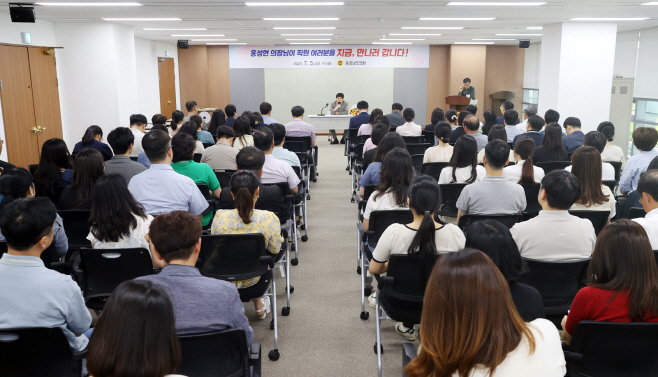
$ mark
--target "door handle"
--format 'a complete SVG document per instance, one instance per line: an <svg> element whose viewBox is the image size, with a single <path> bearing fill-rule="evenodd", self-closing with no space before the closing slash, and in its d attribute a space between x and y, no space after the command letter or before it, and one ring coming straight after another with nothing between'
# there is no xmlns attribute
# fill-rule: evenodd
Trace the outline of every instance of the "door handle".
<svg viewBox="0 0 658 377"><path fill-rule="evenodd" d="M168 101L168 104L171 104L171 101Z"/></svg>

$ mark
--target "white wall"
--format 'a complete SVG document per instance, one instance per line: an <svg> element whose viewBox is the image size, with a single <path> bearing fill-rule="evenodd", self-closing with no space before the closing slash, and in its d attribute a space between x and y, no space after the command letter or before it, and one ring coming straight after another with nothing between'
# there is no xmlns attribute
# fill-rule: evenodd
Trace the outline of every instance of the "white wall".
<svg viewBox="0 0 658 377"><path fill-rule="evenodd" d="M524 68L524 72L523 87L533 89L539 88L540 63L541 57L541 43L531 43L529 48L525 49Z"/></svg>
<svg viewBox="0 0 658 377"><path fill-rule="evenodd" d="M559 111L558 106L558 94L560 74L560 61L562 37L562 24L557 24L547 25L543 27L542 40L540 51L540 61L543 60L545 64L540 63L539 78L538 82L539 86L538 113L542 114L549 109L555 109Z"/></svg>
<svg viewBox="0 0 658 377"><path fill-rule="evenodd" d="M658 59L658 27L654 28L641 29L639 48L639 53L637 59L637 70L635 84L635 90L634 97L643 98L649 98L658 99L658 71L657 67Z"/></svg>
<svg viewBox="0 0 658 377"><path fill-rule="evenodd" d="M181 109L180 99L178 67L178 50L176 44L157 41L146 40L139 38L135 38L135 59L136 59L138 99L139 111L149 119L153 115L161 112L159 88L158 57L165 57L165 51L169 51L169 57L174 59L175 84L176 88L176 108ZM172 114L164 114L169 118Z"/></svg>
<svg viewBox="0 0 658 377"><path fill-rule="evenodd" d="M634 30L630 31L626 31L617 33L614 67L614 75L621 75L625 78L634 78L636 73L636 68L640 30Z"/></svg>
<svg viewBox="0 0 658 377"><path fill-rule="evenodd" d="M53 47L57 46L54 29L54 24L51 22L37 19L35 23L12 23L9 13L0 13L0 43L17 44L22 44L21 36L21 32L27 32L31 33L32 39L32 45L37 46Z"/></svg>

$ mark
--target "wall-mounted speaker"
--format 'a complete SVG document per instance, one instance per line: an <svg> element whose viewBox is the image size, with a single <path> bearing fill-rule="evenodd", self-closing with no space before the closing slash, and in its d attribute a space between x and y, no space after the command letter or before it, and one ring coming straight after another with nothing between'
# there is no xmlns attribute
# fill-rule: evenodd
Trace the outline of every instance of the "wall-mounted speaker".
<svg viewBox="0 0 658 377"><path fill-rule="evenodd" d="M189 49L189 41L187 40L178 40L178 41L177 45L179 49Z"/></svg>
<svg viewBox="0 0 658 377"><path fill-rule="evenodd" d="M12 22L35 23L35 13L34 9L33 4L17 3L9 3L9 7L10 17Z"/></svg>
<svg viewBox="0 0 658 377"><path fill-rule="evenodd" d="M519 48L529 48L530 44L530 41L528 40L520 40L519 43Z"/></svg>

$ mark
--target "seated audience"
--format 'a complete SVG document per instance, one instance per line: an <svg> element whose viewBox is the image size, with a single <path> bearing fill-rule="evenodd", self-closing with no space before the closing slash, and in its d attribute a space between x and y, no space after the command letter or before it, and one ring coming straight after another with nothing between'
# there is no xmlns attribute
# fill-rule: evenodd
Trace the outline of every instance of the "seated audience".
<svg viewBox="0 0 658 377"><path fill-rule="evenodd" d="M178 210L188 211L201 221L202 215L209 206L204 196L198 189L194 181L190 178L175 172L171 165L173 156L172 147L172 141L166 133L160 130L152 130L143 138L143 145L147 156L151 162L151 168L133 177L128 186L136 201L144 207L146 213L150 215L157 215Z"/></svg>
<svg viewBox="0 0 658 377"><path fill-rule="evenodd" d="M59 204L59 209L64 210L86 210L91 208L91 195L97 180L104 174L104 166L102 154L94 149L89 148L82 151L76 155L74 165L75 167L70 185L63 190Z"/></svg>
<svg viewBox="0 0 658 377"><path fill-rule="evenodd" d="M266 102L262 102L259 107L260 112L263 119L263 124L268 125L275 123L280 123L272 118L271 119L272 106L270 103Z"/></svg>
<svg viewBox="0 0 658 377"><path fill-rule="evenodd" d="M26 169L20 168L14 168L14 169L6 171L0 175L0 195L2 195L0 202L0 213L8 205L17 199L26 198L31 198L35 196L35 189L31 175ZM56 213L53 231L54 231L53 242L57 253L60 258L66 255L68 248L68 239L64 229L62 218ZM0 231L0 242L5 242L5 238Z"/></svg>
<svg viewBox="0 0 658 377"><path fill-rule="evenodd" d="M251 133L251 129L249 117L241 116L236 118L234 122L232 127L236 135L234 140L233 147L238 150L244 147L249 146L254 146L254 141Z"/></svg>
<svg viewBox="0 0 658 377"><path fill-rule="evenodd" d="M516 161L516 165L506 166L504 169L504 176L511 182L522 184L533 184L541 181L544 176L544 170L541 168L533 165L533 157L535 150L535 143L533 139L524 135L522 138L516 138L514 149L514 157Z"/></svg>
<svg viewBox="0 0 658 377"><path fill-rule="evenodd" d="M477 117L473 115L468 115L464 120L463 124L465 133L473 138L477 143L477 152L483 150L486 145L488 141L488 136L479 132L480 123Z"/></svg>
<svg viewBox="0 0 658 377"><path fill-rule="evenodd" d="M406 108L403 112L403 117L406 122L402 125L396 128L396 132L402 136L422 136L422 127L414 123L415 114L414 110L410 108Z"/></svg>
<svg viewBox="0 0 658 377"><path fill-rule="evenodd" d="M183 376L172 374L177 371L181 361L181 353L179 341L176 332L174 310L171 299L166 292L165 288L147 281L132 280L124 282L117 287L109 298L94 330L87 352L87 367L91 377L138 376L169 377Z"/></svg>
<svg viewBox="0 0 658 377"><path fill-rule="evenodd" d="M185 106L188 113L188 115L184 117L184 122L190 121L192 116L200 114L199 113L199 108L197 102L193 100L191 100L186 102Z"/></svg>
<svg viewBox="0 0 658 377"><path fill-rule="evenodd" d="M587 133L584 137L583 142L583 146L587 146L594 147L600 154L604 149L606 144L606 140L605 136L601 133L596 131L592 131ZM614 181L616 180L614 167L610 163L602 162L602 179L608 181ZM568 166L564 169L571 172L572 166Z"/></svg>
<svg viewBox="0 0 658 377"><path fill-rule="evenodd" d="M180 132L188 133L194 139L195 145L194 154L202 154L205 149L202 142L198 138L197 124L192 121L188 121L183 124L180 128ZM172 139L173 141L173 136Z"/></svg>
<svg viewBox="0 0 658 377"><path fill-rule="evenodd" d="M57 217L56 208L48 198L31 198L16 200L4 207L0 215L0 228L7 244L7 251L0 260L0 301L2 305L0 312L0 329L45 327L46 328L60 327L71 348L76 351L85 350L89 339L84 334L90 327L92 318L86 306L79 287L71 277L46 268L40 258L41 254L50 246L56 233L54 227Z"/></svg>
<svg viewBox="0 0 658 377"><path fill-rule="evenodd" d="M300 106L294 106L291 111L293 120L285 125L286 136L293 137L311 137L311 145L315 145L316 141L316 137L314 129L312 125L303 121L304 113L304 108Z"/></svg>
<svg viewBox="0 0 658 377"><path fill-rule="evenodd" d="M276 215L272 212L254 209L259 192L260 183L258 178L253 172L243 170L235 173L230 180L231 194L234 199L235 210L217 210L212 223L211 234L215 235L226 234L247 234L258 233L264 235L266 250L272 254L278 254L284 240L281 235L280 222ZM264 320L270 309L270 303L269 296L262 297L253 300L255 310L258 318ZM233 282L239 290L256 285L260 281L260 277Z"/></svg>
<svg viewBox="0 0 658 377"><path fill-rule="evenodd" d="M528 131L527 127L529 118L535 115L537 115L537 105L527 105L523 111L522 110L523 116L523 120L522 122L517 124L516 126L520 131L524 133ZM543 117L542 120L543 122Z"/></svg>
<svg viewBox="0 0 658 377"><path fill-rule="evenodd" d="M232 147L236 135L232 128L222 125L217 127L216 132L216 137L217 141L215 145L204 150L200 161L209 165L214 170L235 170L235 157L239 151Z"/></svg>
<svg viewBox="0 0 658 377"><path fill-rule="evenodd" d="M504 116L505 112L509 111L514 109L514 103L510 101L506 101L500 106L501 114L503 114L499 117L497 117L497 124L504 124ZM517 119L514 121L509 123L512 125L515 125L521 123L520 119L518 117L518 111L517 114Z"/></svg>
<svg viewBox="0 0 658 377"><path fill-rule="evenodd" d="M557 329L550 321L540 318L526 324L517 311L510 293L509 284L493 262L481 252L473 249L466 249L461 251L444 255L435 264L425 291L420 332L421 346L418 355L403 370L408 377L447 376L562 377L566 372L566 365Z"/></svg>
<svg viewBox="0 0 658 377"><path fill-rule="evenodd" d="M148 169L151 165L150 160L146 156L145 152L141 152L137 157L137 162L143 165ZM169 135L169 130L166 126L162 125L153 125L150 131L156 130L160 130L164 132L168 135ZM171 140L171 135L170 138Z"/></svg>
<svg viewBox="0 0 658 377"><path fill-rule="evenodd" d="M407 196L407 192L410 183L414 175L412 162L410 154L404 149L400 148L395 148L386 154L382 167L382 171L380 181L376 189L368 199L363 216L363 228L366 232L369 228L369 221L371 212L383 210L403 209L408 207Z"/></svg>
<svg viewBox="0 0 658 377"><path fill-rule="evenodd" d="M553 122L546 125L541 146L536 149L533 158L534 163L554 161L568 161L569 159L568 154L562 144L562 127L557 123Z"/></svg>
<svg viewBox="0 0 658 377"><path fill-rule="evenodd" d="M231 104L230 104L225 107L224 111L226 116L225 123L228 127L232 127L234 122L236 118L235 116L237 112L237 109L235 105Z"/></svg>
<svg viewBox="0 0 658 377"><path fill-rule="evenodd" d="M151 120L152 125L162 125L166 126L167 118L165 115L161 114L154 114L151 119Z"/></svg>
<svg viewBox="0 0 658 377"><path fill-rule="evenodd" d="M292 166L301 168L301 163L297 154L284 148L283 146L285 142L286 134L286 129L283 125L276 123L272 123L267 126L273 132L274 138L274 143L275 145L272 154L276 159L284 161L288 163Z"/></svg>
<svg viewBox="0 0 658 377"><path fill-rule="evenodd" d="M466 134L466 132L463 126L463 122L467 116L473 115L470 112L466 111L462 111L461 113L460 111L457 121L457 127L453 128L453 132L451 133L450 144L454 145L458 139L462 136Z"/></svg>
<svg viewBox="0 0 658 377"><path fill-rule="evenodd" d="M363 124L367 123L369 119L368 108L369 110L369 105L367 101L362 100L357 103L357 115L350 118L349 125L349 129L358 128Z"/></svg>
<svg viewBox="0 0 658 377"><path fill-rule="evenodd" d="M107 139L114 152L114 156L109 160L105 162L105 174L120 174L124 179L127 186L132 177L146 170L145 166L129 158L133 150L134 138L133 133L127 127L119 127L109 132Z"/></svg>
<svg viewBox="0 0 658 377"><path fill-rule="evenodd" d="M615 130L614 125L610 122L606 121L599 124L597 131L603 134L606 138L607 142L604 150L601 154L602 161L607 162L622 162L622 169L625 167L626 157L624 153L620 147L612 144L615 134Z"/></svg>
<svg viewBox="0 0 658 377"><path fill-rule="evenodd" d="M364 195L364 187L367 185L379 185L382 163L387 153L388 153L395 148L407 148L401 135L395 132L389 132L383 137L378 146L373 161L364 172L359 182L360 188L359 194L363 199Z"/></svg>
<svg viewBox="0 0 658 377"><path fill-rule="evenodd" d="M108 145L102 142L103 133L102 128L96 125L91 125L93 126L88 127L83 136L82 141L75 144L72 154L75 155L84 149L91 148L98 150L102 155L104 161L111 159L113 155L112 151Z"/></svg>
<svg viewBox="0 0 658 377"><path fill-rule="evenodd" d="M398 103L392 103L392 110L390 114L386 114L385 116L389 121L390 126L394 129L404 124L405 120L402 114L404 108L402 104Z"/></svg>
<svg viewBox="0 0 658 377"><path fill-rule="evenodd" d="M223 110L219 109L215 109L212 114L210 124L207 131L214 137L216 136L218 127L222 126L226 126L226 115Z"/></svg>
<svg viewBox="0 0 658 377"><path fill-rule="evenodd" d="M173 301L176 321L176 332L180 335L210 332L232 328L240 328L245 331L248 345L252 343L254 334L244 313L244 308L235 285L225 281L202 276L196 266L200 251L202 230L195 218L185 211L175 211L171 213L159 216L151 222L149 235L153 253L165 265L159 274L141 277L136 280L147 280L155 284L163 286ZM171 229L177 229L177 236L172 238Z"/></svg>
<svg viewBox="0 0 658 377"><path fill-rule="evenodd" d="M203 130L203 126L204 122L202 117L198 115L192 115L189 120L193 121L197 126L197 136L199 141L203 144L214 144L214 136L210 132Z"/></svg>
<svg viewBox="0 0 658 377"><path fill-rule="evenodd" d="M389 133L389 125L382 123L377 123L374 127L369 139L366 141L370 141L373 146L373 148L366 151L364 147L363 160L363 166L364 172L373 161L379 144L385 135ZM383 117L378 119L380 120L387 119Z"/></svg>
<svg viewBox="0 0 658 377"><path fill-rule="evenodd" d="M445 121L445 115L444 111L440 108L436 107L433 111L431 115L431 123L425 126L424 129L425 131L434 132L436 125L440 122L441 122Z"/></svg>
<svg viewBox="0 0 658 377"><path fill-rule="evenodd" d="M587 273L587 286L579 290L574 299L569 314L562 320L562 339L568 345L579 321L634 322L658 322L658 268L649 240L642 226L628 219L621 219L608 225L600 232Z"/></svg>
<svg viewBox="0 0 658 377"><path fill-rule="evenodd" d="M441 121L434 125L433 130L438 143L436 146L427 149L424 154L423 163L438 162L450 162L454 149L449 143L452 130L451 129L450 124L444 121Z"/></svg>
<svg viewBox="0 0 658 377"><path fill-rule="evenodd" d="M71 181L73 173L71 161L71 157L65 142L61 139L54 138L48 140L43 144L38 168L34 176L34 181L36 192L36 196L48 196L54 203L58 203L59 198L57 198L54 190L55 186L62 187L68 186Z"/></svg>
<svg viewBox="0 0 658 377"><path fill-rule="evenodd" d="M468 185L464 188L456 204L458 211L457 223L464 214L486 215L491 214L514 214L521 213L526 207L526 199L523 187L515 183L510 182L503 174L503 169L509 160L510 149L508 144L501 140L491 140L485 148L484 164L486 171L486 176L479 182Z"/></svg>
<svg viewBox="0 0 658 377"><path fill-rule="evenodd" d="M535 143L536 147L541 146L543 141L543 136L540 132L543 128L545 124L543 118L537 115L533 115L527 119L527 132L523 133L514 137L513 144L521 137L529 137L533 139Z"/></svg>
<svg viewBox="0 0 658 377"><path fill-rule="evenodd" d="M364 124L360 126L358 131L357 136L366 136L371 135L374 126L378 117L383 116L383 111L380 109L376 108L370 113L370 117L369 118L368 123Z"/></svg>
<svg viewBox="0 0 658 377"><path fill-rule="evenodd" d="M264 126L265 126L269 125L264 123L263 115L259 112L254 112L253 114L256 119L256 129L258 129Z"/></svg>
<svg viewBox="0 0 658 377"><path fill-rule="evenodd" d="M553 170L542 179L538 200L542 208L537 217L514 225L510 230L515 240L522 257L539 260L550 261L572 261L590 258L596 239L594 228L590 220L581 218L571 215L568 211L581 196L581 184L576 176L563 170Z"/></svg>
<svg viewBox="0 0 658 377"><path fill-rule="evenodd" d="M504 120L505 130L506 130L508 139L507 140L508 143L512 143L514 141L515 137L522 134L522 132L514 126L518 123L518 113L514 109L506 110L503 116Z"/></svg>
<svg viewBox="0 0 658 377"><path fill-rule="evenodd" d="M376 148L377 145L373 144L372 137L366 140L364 144L363 151L364 154L369 151L375 148ZM376 124L383 124L387 126L387 130L391 131L390 121L389 123L389 118L385 116L381 117L377 117Z"/></svg>
<svg viewBox="0 0 658 377"><path fill-rule="evenodd" d="M175 136L179 131L180 130L180 126L185 122L185 117L183 112L179 110L175 110L172 114L172 116L169 128L169 132L168 132L170 136L171 137Z"/></svg>
<svg viewBox="0 0 658 377"><path fill-rule="evenodd" d="M487 135L489 143L493 140L502 140L503 142L507 142L507 135L505 127L502 125L494 125L489 131ZM486 151L482 150L478 152L478 164L482 164L484 159L485 152ZM514 150L510 148L509 157L509 162L515 162Z"/></svg>
<svg viewBox="0 0 658 377"><path fill-rule="evenodd" d="M289 163L275 158L272 153L274 148L274 135L271 129L265 127L255 132L254 137L255 147L264 152L265 156L265 162L263 166L263 172L260 179L261 183L266 184L287 183L290 193L296 194L298 191L298 187L300 180Z"/></svg>
<svg viewBox="0 0 658 377"><path fill-rule="evenodd" d="M652 160L658 155L658 151L654 149L658 141L658 132L652 127L638 127L633 132L633 143L640 153L630 157L622 173L619 183L619 188L622 193L628 193L636 190L640 175L645 171Z"/></svg>
<svg viewBox="0 0 658 377"><path fill-rule="evenodd" d="M250 133L252 136L256 128L257 122L257 120L253 112L249 111L244 111L241 115L241 117L244 117L249 120L249 125Z"/></svg>
<svg viewBox="0 0 658 377"><path fill-rule="evenodd" d="M469 135L457 139L454 150L448 165L446 168L442 169L438 181L439 184L455 183L470 183L482 181L486 174L486 169L477 164L477 150L478 146L476 141Z"/></svg>
<svg viewBox="0 0 658 377"><path fill-rule="evenodd" d="M425 175L420 175L411 180L408 191L408 201L414 220L408 224L391 224L382 234L373 253L373 257L369 269L370 274L382 274L386 272L390 255L395 254L407 254L421 262L425 267L424 275L429 276L438 254L448 253L458 251L464 247L465 239L464 235L458 227L452 224L443 225L434 221L433 215L441 206L439 186L432 177ZM396 331L410 341L416 340L416 332L413 323L398 322L395 327ZM392 151L387 157L387 161L396 152Z"/></svg>
<svg viewBox="0 0 658 377"><path fill-rule="evenodd" d="M134 114L130 116L130 130L133 134L134 138L133 149L131 156L137 156L144 151L142 147L142 140L145 134L147 122L147 118L141 114Z"/></svg>
<svg viewBox="0 0 658 377"><path fill-rule="evenodd" d="M492 127L496 125L497 124L497 120L495 115L493 111L490 110L483 112L484 124L482 127L482 133L487 136Z"/></svg>
<svg viewBox="0 0 658 377"><path fill-rule="evenodd" d="M544 116L545 124L548 125L552 123L556 123L559 125L560 114L556 111L552 109L550 109L545 112ZM567 135L563 133L563 137Z"/></svg>
<svg viewBox="0 0 658 377"><path fill-rule="evenodd" d="M456 111L456 110L451 109L446 112L445 116L445 120L450 124L453 132L458 128L459 128L459 124L458 123L459 117Z"/></svg>
<svg viewBox="0 0 658 377"><path fill-rule="evenodd" d="M581 123L579 118L573 117L569 117L565 119L565 120L563 125L566 131L567 136L564 136L562 140L564 148L568 153L572 153L583 144L584 136L583 132L581 130Z"/></svg>
<svg viewBox="0 0 658 377"><path fill-rule="evenodd" d="M465 234L466 238L465 247L479 250L490 257L508 283L514 304L522 319L526 322L530 322L538 318L545 318L543 302L539 292L535 288L519 282L522 276L526 274L529 270L525 262L521 257L517 246L508 228L504 225L497 221L489 219L475 222L468 227Z"/></svg>
<svg viewBox="0 0 658 377"><path fill-rule="evenodd" d="M464 110L472 114L472 115L477 117L477 113L478 109L476 105L471 104L467 106L466 107ZM483 125L483 123L479 122L479 118L478 120L479 126L478 131L480 130Z"/></svg>
<svg viewBox="0 0 658 377"><path fill-rule="evenodd" d="M569 209L573 210L610 211L609 218L612 219L616 213L616 201L613 194L608 186L603 184L601 177L601 173L598 168L601 159L600 154L594 147L588 146L582 146L575 151L571 158L572 162L572 167L571 172L579 179L581 186L581 194L576 203Z"/></svg>
<svg viewBox="0 0 658 377"><path fill-rule="evenodd" d="M648 237L651 244L652 250L658 250L658 221L656 221L658 202L658 170L651 170L651 169L641 174L636 193L640 196L639 200L646 213L645 217L632 219L643 227ZM0 176L0 188L1 186L2 179Z"/></svg>

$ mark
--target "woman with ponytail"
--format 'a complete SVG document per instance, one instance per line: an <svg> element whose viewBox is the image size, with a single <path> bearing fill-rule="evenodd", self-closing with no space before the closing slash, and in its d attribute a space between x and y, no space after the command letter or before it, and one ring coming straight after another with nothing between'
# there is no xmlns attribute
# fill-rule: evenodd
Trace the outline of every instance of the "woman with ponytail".
<svg viewBox="0 0 658 377"><path fill-rule="evenodd" d="M445 121L447 121L450 125L452 129L452 131L454 131L459 127L458 124L458 115L456 111L452 109L451 109L446 112L445 117Z"/></svg>
<svg viewBox="0 0 658 377"><path fill-rule="evenodd" d="M509 181L521 184L532 184L540 182L544 176L544 170L541 168L533 165L533 157L536 145L532 138L525 136L517 139L514 148L514 156L516 161L516 165L504 167L503 174Z"/></svg>
<svg viewBox="0 0 658 377"><path fill-rule="evenodd" d="M175 110L172 114L172 118L170 123L169 134L172 137L176 135L180 129L180 126L183 124L185 116L183 112L179 110Z"/></svg>
<svg viewBox="0 0 658 377"><path fill-rule="evenodd" d="M91 125L93 126L88 127L83 136L82 141L75 144L72 154L75 155L84 149L91 148L98 150L102 155L105 162L113 157L113 153L111 148L106 144L102 142L103 134L102 128L96 125Z"/></svg>
<svg viewBox="0 0 658 377"><path fill-rule="evenodd" d="M459 228L452 224L443 225L434 221L434 214L438 209L441 203L439 186L435 179L426 175L416 176L411 182L408 191L408 197L409 207L414 217L413 222L408 224L392 224L385 230L375 248L369 270L371 274L380 274L386 272L388 260L391 254L407 254L419 260L425 267L423 274L427 280L433 267L437 254L454 252L463 248L465 244L465 236ZM396 331L412 342L416 338L414 324L396 323Z"/></svg>
<svg viewBox="0 0 658 377"><path fill-rule="evenodd" d="M273 212L254 209L259 196L259 178L250 170L241 170L232 175L230 182L231 195L234 201L235 209L229 210L218 210L213 220L211 230L211 235L234 234L249 234L258 233L264 235L266 250L272 254L278 254L284 239L281 235L279 218ZM253 299L253 301L257 316L262 321L270 310L269 303L269 297ZM255 285L261 279L257 277L252 279L236 281L234 283L238 289L244 289Z"/></svg>
<svg viewBox="0 0 658 377"><path fill-rule="evenodd" d="M453 154L453 146L449 145L452 130L449 123L444 121L441 121L434 125L434 133L438 143L436 146L428 148L425 152L424 156L423 163L440 162L449 162Z"/></svg>

